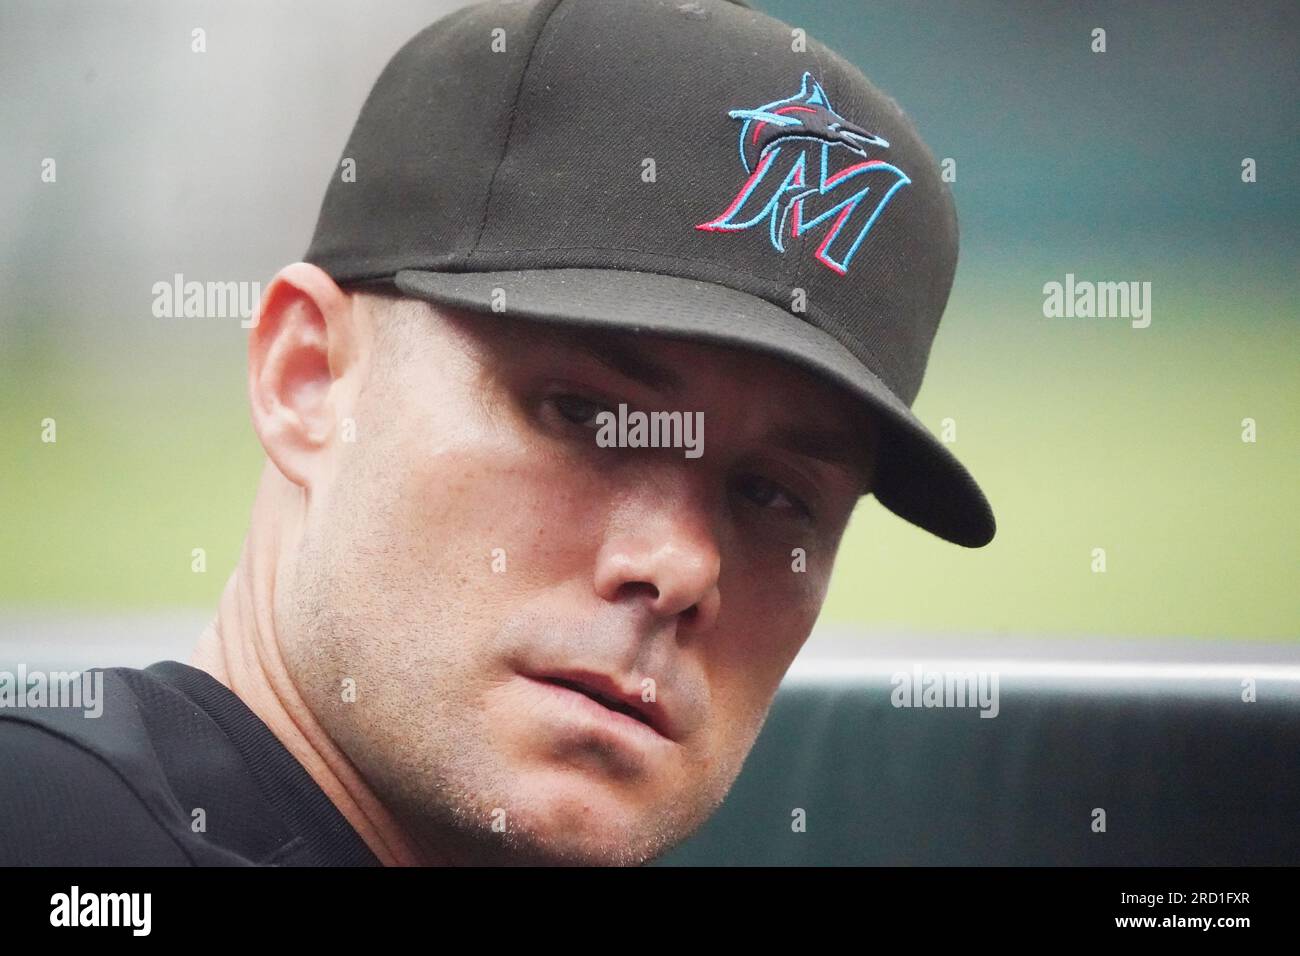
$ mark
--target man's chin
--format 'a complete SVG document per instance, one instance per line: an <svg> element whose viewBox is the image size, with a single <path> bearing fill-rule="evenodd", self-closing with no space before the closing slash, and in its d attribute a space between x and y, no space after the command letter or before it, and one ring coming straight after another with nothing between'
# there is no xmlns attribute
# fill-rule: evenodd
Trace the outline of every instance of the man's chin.
<svg viewBox="0 0 1300 956"><path fill-rule="evenodd" d="M535 774L515 793L511 808L500 815L503 841L508 847L511 863L618 866L644 864L667 852L694 829L657 802L638 799L634 789L624 785L615 789L583 775L571 772Z"/></svg>

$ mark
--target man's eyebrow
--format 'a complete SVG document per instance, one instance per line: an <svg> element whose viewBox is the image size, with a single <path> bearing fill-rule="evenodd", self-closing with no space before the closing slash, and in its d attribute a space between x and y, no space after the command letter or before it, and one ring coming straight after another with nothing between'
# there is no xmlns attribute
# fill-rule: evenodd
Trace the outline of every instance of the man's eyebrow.
<svg viewBox="0 0 1300 956"><path fill-rule="evenodd" d="M615 338L602 331L591 334L565 327L538 326L530 329L527 338L519 340L526 353L539 347L577 351L629 378L659 391L680 392L683 386L680 375L650 358L624 337ZM790 425L777 428L765 439L775 447L838 467L852 476L861 494L868 494L874 481L876 466L871 450L873 445L867 437L847 428L824 428Z"/></svg>
<svg viewBox="0 0 1300 956"><path fill-rule="evenodd" d="M874 474L875 464L870 453L870 446L864 438L847 430L798 427L783 427L772 433L768 439L774 446L802 456L837 466L851 474L859 485L863 494L869 490Z"/></svg>
<svg viewBox="0 0 1300 956"><path fill-rule="evenodd" d="M665 392L680 392L682 388L681 376L664 365L649 358L632 343L598 334L594 336L576 334L570 329L556 330L540 330L536 344L556 349L577 351L628 378L655 390Z"/></svg>

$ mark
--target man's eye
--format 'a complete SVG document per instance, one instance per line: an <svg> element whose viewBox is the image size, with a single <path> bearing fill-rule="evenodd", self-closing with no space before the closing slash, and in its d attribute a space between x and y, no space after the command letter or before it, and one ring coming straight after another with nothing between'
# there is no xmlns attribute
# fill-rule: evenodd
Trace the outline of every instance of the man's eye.
<svg viewBox="0 0 1300 956"><path fill-rule="evenodd" d="M590 428L598 428L598 423L594 420L600 412L607 410L603 404L577 396L564 394L552 396L550 400L563 418L570 422Z"/></svg>
<svg viewBox="0 0 1300 956"><path fill-rule="evenodd" d="M803 501L777 483L758 475L746 475L738 481L738 489L742 495L754 504L760 507L803 517L810 517L810 511Z"/></svg>

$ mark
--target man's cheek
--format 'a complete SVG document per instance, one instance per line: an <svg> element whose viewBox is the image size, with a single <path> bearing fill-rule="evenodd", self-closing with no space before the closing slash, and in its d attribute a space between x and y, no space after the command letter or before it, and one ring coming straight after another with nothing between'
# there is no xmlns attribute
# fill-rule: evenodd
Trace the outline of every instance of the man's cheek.
<svg viewBox="0 0 1300 956"><path fill-rule="evenodd" d="M756 667L781 674L802 645L819 616L826 589L826 576L822 571L793 572L788 565L767 563L762 568L730 566L724 553L722 578L719 587L722 598L716 633L729 636L715 639L715 654L727 658L738 672L752 672Z"/></svg>
<svg viewBox="0 0 1300 956"><path fill-rule="evenodd" d="M522 453L518 447L504 446L448 448L409 468L398 494L395 513L386 520L390 531L403 537L416 565L479 592L482 587L539 583L567 575L592 554L599 532L600 488L562 461Z"/></svg>
<svg viewBox="0 0 1300 956"><path fill-rule="evenodd" d="M713 710L708 725L690 740L683 751L674 787L684 798L689 794L693 800L709 802L723 798L737 777L761 729L763 708L746 705L735 707L720 707Z"/></svg>

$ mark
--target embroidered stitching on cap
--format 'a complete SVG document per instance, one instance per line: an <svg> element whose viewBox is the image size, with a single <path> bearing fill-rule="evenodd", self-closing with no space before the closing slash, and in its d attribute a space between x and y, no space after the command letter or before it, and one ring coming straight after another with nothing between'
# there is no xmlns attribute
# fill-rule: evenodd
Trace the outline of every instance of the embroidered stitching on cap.
<svg viewBox="0 0 1300 956"><path fill-rule="evenodd" d="M742 121L738 144L740 161L748 177L726 209L716 218L696 225L696 229L722 232L746 230L767 220L771 243L778 252L784 252L786 234L797 239L830 220L828 230L814 254L822 264L840 275L846 274L852 258L896 190L912 181L901 169L883 160L868 158L868 147L889 148L889 142L835 113L821 85L806 71L798 94L752 109L729 110L729 117ZM832 148L838 153L847 150L865 160L834 170L831 160ZM832 203L805 219L805 203L815 208L826 198ZM808 183L810 156L817 169L815 182ZM876 187L868 186L866 177L885 180ZM855 232L845 228L851 220L862 223ZM871 206L862 203L869 195L880 196Z"/></svg>

